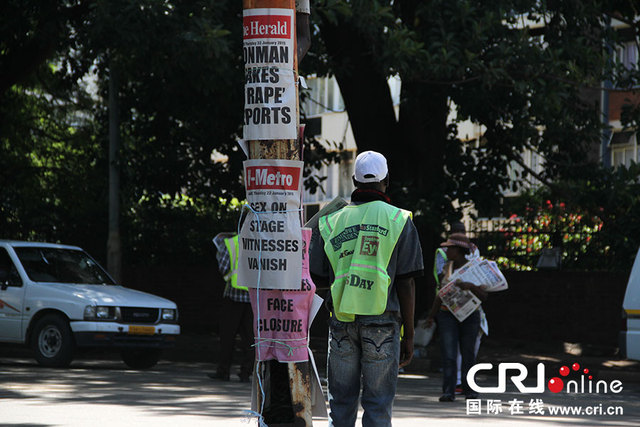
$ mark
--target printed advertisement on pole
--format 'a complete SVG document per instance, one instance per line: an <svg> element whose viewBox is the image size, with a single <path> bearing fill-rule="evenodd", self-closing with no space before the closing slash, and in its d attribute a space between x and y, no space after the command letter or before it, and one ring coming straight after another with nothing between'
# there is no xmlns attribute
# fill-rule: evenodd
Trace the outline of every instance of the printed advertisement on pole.
<svg viewBox="0 0 640 427"><path fill-rule="evenodd" d="M249 290L254 317L254 337L256 344L256 357L258 361L275 359L281 362L300 362L308 360L308 334L309 328L323 301L320 297L315 294L315 287L309 273L308 260L308 247L311 236L311 229L302 229L303 239L302 277L297 290L265 290L253 288Z"/></svg>
<svg viewBox="0 0 640 427"><path fill-rule="evenodd" d="M295 18L293 9L261 8L257 9L245 9L243 19L243 52L245 68L245 99L243 140L297 139L297 122L296 117L297 105L296 78L294 69L295 39Z"/></svg>
<svg viewBox="0 0 640 427"><path fill-rule="evenodd" d="M272 289L299 289L302 275L302 240L300 222L300 213L301 203L300 192L302 177L303 161L272 159L256 159L244 161L244 176L247 199L250 209L245 218L240 231L240 254L238 270L238 284L251 288Z"/></svg>
<svg viewBox="0 0 640 427"><path fill-rule="evenodd" d="M308 254L312 231L308 228L302 228L302 276L297 290L266 290L253 288L249 290L254 318L254 335L256 351L256 360L265 361L274 359L280 362L303 362L309 360L312 370L310 388L313 417L327 418L325 400L318 372L312 352L308 345L309 341L309 330L313 320L322 306L324 300L315 293L315 286L310 275ZM258 382L254 374L252 388L252 403L251 408L254 412L259 410Z"/></svg>

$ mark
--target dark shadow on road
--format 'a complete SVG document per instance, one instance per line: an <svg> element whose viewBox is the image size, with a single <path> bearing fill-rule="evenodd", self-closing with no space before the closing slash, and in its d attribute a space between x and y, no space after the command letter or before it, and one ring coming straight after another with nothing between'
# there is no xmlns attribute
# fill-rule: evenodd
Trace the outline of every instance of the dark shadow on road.
<svg viewBox="0 0 640 427"><path fill-rule="evenodd" d="M79 361L67 369L42 368L27 359L0 359L0 397L18 399L37 398L52 406L68 403L94 403L133 406L140 408L147 408L157 414L162 412L168 416L175 414L222 417L242 417L250 405L250 383L214 381L205 376L211 368L209 364L161 362L155 369L143 371L127 370L122 362L109 360ZM53 385L56 392L41 396L37 391Z"/></svg>

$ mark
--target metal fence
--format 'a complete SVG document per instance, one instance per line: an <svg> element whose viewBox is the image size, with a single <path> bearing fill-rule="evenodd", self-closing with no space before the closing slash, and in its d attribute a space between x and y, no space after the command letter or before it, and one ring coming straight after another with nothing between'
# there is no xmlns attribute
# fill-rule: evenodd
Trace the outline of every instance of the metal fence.
<svg viewBox="0 0 640 427"><path fill-rule="evenodd" d="M569 218L561 218L557 221L542 221L538 218L529 220L519 217L482 219L467 222L466 226L470 237L478 247L482 255L486 258L496 260L501 267L508 270L531 271L540 268L558 268L580 270L594 269L594 256L598 256L598 263L602 265L603 249L598 247L596 236L599 229L597 224L589 224ZM597 268L602 271L607 268ZM558 258L555 262L554 257Z"/></svg>

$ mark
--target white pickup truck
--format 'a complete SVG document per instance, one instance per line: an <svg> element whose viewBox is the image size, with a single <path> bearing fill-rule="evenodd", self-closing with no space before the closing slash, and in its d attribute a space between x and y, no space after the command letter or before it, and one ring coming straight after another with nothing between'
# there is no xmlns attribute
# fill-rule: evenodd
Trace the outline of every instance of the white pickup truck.
<svg viewBox="0 0 640 427"><path fill-rule="evenodd" d="M635 261L631 271L623 302L623 315L625 322L623 330L620 333L620 349L623 356L633 360L640 360L640 248L636 255Z"/></svg>
<svg viewBox="0 0 640 427"><path fill-rule="evenodd" d="M123 361L131 368L140 369L150 368L158 362L162 348L173 346L180 331L177 306L173 302L163 298L117 285L105 270L91 257L79 247L55 244L0 240L0 342L28 344L33 351L35 358L41 365L57 367L68 366L73 359L76 347L108 347L120 350Z"/></svg>

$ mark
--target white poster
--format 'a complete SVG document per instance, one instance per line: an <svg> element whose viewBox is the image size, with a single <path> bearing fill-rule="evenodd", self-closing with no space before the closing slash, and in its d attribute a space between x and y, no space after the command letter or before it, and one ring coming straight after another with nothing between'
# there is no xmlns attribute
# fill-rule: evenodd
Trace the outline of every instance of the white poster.
<svg viewBox="0 0 640 427"><path fill-rule="evenodd" d="M243 222L239 237L240 251L238 274L238 283L249 288L276 289L299 289L302 278L302 239L300 219L301 200L300 195L303 165L302 161L272 159L256 159L244 161L245 187L250 210Z"/></svg>
<svg viewBox="0 0 640 427"><path fill-rule="evenodd" d="M296 78L294 70L294 56L295 18L293 9L262 8L260 9L245 9L243 19L243 52L245 68L245 100L243 134L243 140L297 139L297 107Z"/></svg>

